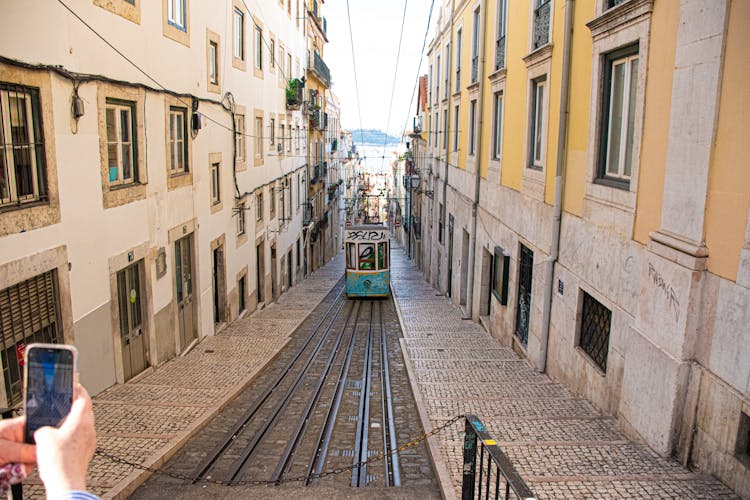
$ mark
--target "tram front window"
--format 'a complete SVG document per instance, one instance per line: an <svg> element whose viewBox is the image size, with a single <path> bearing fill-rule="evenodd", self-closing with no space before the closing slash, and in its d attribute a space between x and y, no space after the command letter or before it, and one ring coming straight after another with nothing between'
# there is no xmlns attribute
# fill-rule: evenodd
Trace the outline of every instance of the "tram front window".
<svg viewBox="0 0 750 500"><path fill-rule="evenodd" d="M374 244L371 243L359 244L359 270L375 270L375 249Z"/></svg>
<svg viewBox="0 0 750 500"><path fill-rule="evenodd" d="M346 265L347 269L356 269L357 258L356 249L356 243L347 243L346 256Z"/></svg>
<svg viewBox="0 0 750 500"><path fill-rule="evenodd" d="M378 269L388 269L388 261L387 242L378 243Z"/></svg>

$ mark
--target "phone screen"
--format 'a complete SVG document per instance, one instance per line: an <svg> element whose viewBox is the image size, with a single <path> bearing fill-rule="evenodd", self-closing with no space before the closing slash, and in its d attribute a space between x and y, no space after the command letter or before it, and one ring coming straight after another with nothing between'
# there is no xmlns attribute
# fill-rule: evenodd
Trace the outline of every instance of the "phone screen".
<svg viewBox="0 0 750 500"><path fill-rule="evenodd" d="M70 350L66 349L39 347L29 347L27 354L26 407L26 425L25 438L26 442L33 443L33 437L35 430L45 426L58 427L70 411L73 399L74 377L74 353Z"/></svg>

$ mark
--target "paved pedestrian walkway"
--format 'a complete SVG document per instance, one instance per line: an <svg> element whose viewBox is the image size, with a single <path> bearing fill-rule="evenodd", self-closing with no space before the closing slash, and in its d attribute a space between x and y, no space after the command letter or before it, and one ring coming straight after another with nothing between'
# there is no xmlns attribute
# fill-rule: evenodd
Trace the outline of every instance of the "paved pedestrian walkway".
<svg viewBox="0 0 750 500"><path fill-rule="evenodd" d="M343 258L341 254L325 266L281 295L277 302L229 325L217 335L206 337L188 353L140 376L133 382L113 386L93 398L98 447L110 454L144 466L158 468L191 436L209 421L261 371L287 343L295 329L324 298L343 276ZM124 498L146 479L149 473L96 455L89 468L88 486L91 491L105 498ZM24 483L24 498L45 498L39 477L33 476Z"/></svg>
<svg viewBox="0 0 750 500"><path fill-rule="evenodd" d="M404 332L403 349L422 419L427 431L459 414L474 413L482 420L538 499L609 498L685 498L726 499L738 497L713 477L692 473L677 462L661 458L645 446L628 441L618 430L615 418L602 416L589 401L575 396L562 385L537 372L511 349L503 346L475 322L461 319L461 311L426 282L401 249L394 247L392 253L392 285ZM460 497L463 451L463 420L432 439L431 447L446 498Z"/></svg>

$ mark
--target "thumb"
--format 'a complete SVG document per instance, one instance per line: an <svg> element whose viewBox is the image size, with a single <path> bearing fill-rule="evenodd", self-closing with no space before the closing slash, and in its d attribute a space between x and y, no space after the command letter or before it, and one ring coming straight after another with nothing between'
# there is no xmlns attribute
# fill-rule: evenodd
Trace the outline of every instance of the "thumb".
<svg viewBox="0 0 750 500"><path fill-rule="evenodd" d="M52 427L46 426L37 430L34 434L34 439L37 445L37 446L42 445L42 446L46 443L50 443L56 441L56 434L58 430Z"/></svg>

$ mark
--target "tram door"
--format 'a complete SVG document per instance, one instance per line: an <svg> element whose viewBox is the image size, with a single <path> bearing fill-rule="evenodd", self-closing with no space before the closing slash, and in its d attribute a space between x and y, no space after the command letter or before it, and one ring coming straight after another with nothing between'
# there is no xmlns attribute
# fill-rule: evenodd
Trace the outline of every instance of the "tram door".
<svg viewBox="0 0 750 500"><path fill-rule="evenodd" d="M142 300L143 292L140 276L141 262L138 262L117 273L117 288L123 367L124 380L126 381L138 374L148 367L148 360L147 347L143 329L143 304Z"/></svg>
<svg viewBox="0 0 750 500"><path fill-rule="evenodd" d="M178 318L180 338L180 352L184 351L197 337L195 321L195 303L193 295L193 283L192 279L193 259L193 235L191 234L180 239L175 242L175 278L176 296L178 308Z"/></svg>

